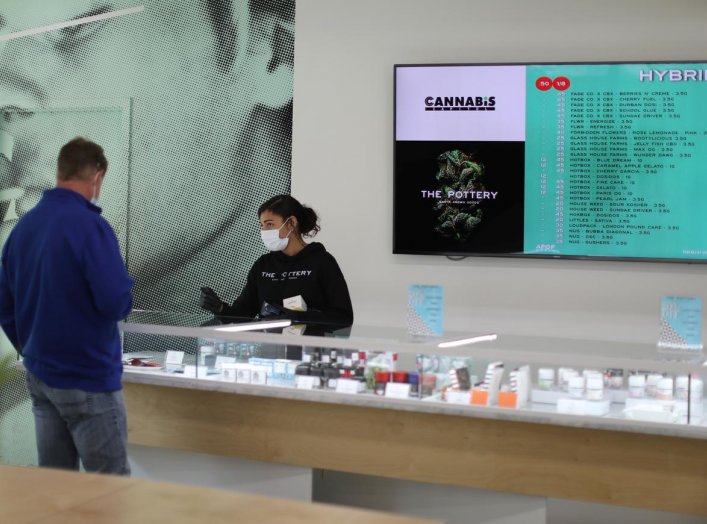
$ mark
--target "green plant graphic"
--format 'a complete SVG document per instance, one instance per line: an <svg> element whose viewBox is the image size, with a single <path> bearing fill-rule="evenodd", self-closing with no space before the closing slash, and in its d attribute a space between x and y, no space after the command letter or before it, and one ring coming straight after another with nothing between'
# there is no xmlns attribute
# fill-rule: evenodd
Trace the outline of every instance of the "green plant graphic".
<svg viewBox="0 0 707 524"><path fill-rule="evenodd" d="M438 213L436 231L444 237L462 242L468 240L469 236L480 223L482 219L482 211L478 200L450 197L451 193L484 191L484 187L480 180L484 173L483 165L475 161L471 155L459 150L451 150L438 156L438 167L436 178L440 184L439 188L445 197L435 204L435 209Z"/></svg>

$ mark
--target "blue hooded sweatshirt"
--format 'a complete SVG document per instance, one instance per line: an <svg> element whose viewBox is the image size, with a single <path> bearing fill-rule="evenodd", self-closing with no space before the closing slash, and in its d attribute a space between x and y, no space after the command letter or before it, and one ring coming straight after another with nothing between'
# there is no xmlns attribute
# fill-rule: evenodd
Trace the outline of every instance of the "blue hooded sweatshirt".
<svg viewBox="0 0 707 524"><path fill-rule="evenodd" d="M0 273L0 324L10 340L23 354L25 368L51 387L62 389L77 389L93 392L111 392L121 389L122 364L120 339L117 322L127 316L132 306L131 290L133 282L127 272L114 231L101 214L101 209L87 201L81 194L68 189L57 188L45 191L39 203L18 221L4 245Z"/></svg>

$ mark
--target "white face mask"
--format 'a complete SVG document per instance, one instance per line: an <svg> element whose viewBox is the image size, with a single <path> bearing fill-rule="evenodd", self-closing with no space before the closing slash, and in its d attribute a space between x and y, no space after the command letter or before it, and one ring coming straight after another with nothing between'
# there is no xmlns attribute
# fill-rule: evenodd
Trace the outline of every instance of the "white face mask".
<svg viewBox="0 0 707 524"><path fill-rule="evenodd" d="M266 248L271 251L282 251L287 247L289 240L289 235L291 232L284 238L279 238L279 232L289 220L288 218L279 229L263 230L261 232L261 239Z"/></svg>

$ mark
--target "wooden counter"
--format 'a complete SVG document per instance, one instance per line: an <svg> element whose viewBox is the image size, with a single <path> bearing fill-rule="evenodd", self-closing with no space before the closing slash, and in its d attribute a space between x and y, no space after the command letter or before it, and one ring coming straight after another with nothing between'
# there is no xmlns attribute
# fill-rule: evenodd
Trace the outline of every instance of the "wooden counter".
<svg viewBox="0 0 707 524"><path fill-rule="evenodd" d="M197 523L217 524L221 523L264 524L286 523L327 524L334 522L341 524L442 524L437 521L384 514L383 513L318 504L289 501L233 492L156 482L140 479L54 470L30 467L0 466L0 523L25 524L39 522L43 524L131 524L165 522L172 524Z"/></svg>
<svg viewBox="0 0 707 524"><path fill-rule="evenodd" d="M541 496L561 498L707 516L707 440L550 425L325 403L127 382L125 386L130 443L236 457L308 467Z"/></svg>

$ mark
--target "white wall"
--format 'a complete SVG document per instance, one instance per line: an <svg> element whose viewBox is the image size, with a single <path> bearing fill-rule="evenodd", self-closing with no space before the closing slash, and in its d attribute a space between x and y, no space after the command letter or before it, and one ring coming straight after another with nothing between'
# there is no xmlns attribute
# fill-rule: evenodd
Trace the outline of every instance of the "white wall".
<svg viewBox="0 0 707 524"><path fill-rule="evenodd" d="M424 63L639 60L707 60L707 2L699 0L494 0L297 0L292 193L321 212L323 230L319 238L338 259L351 289L357 323L381 325L404 323L408 283L434 283L446 286L446 328L528 333L556 330L567 336L656 340L660 296L670 294L707 298L707 266L681 264L487 258L472 258L456 263L441 257L392 255L393 63Z"/></svg>

